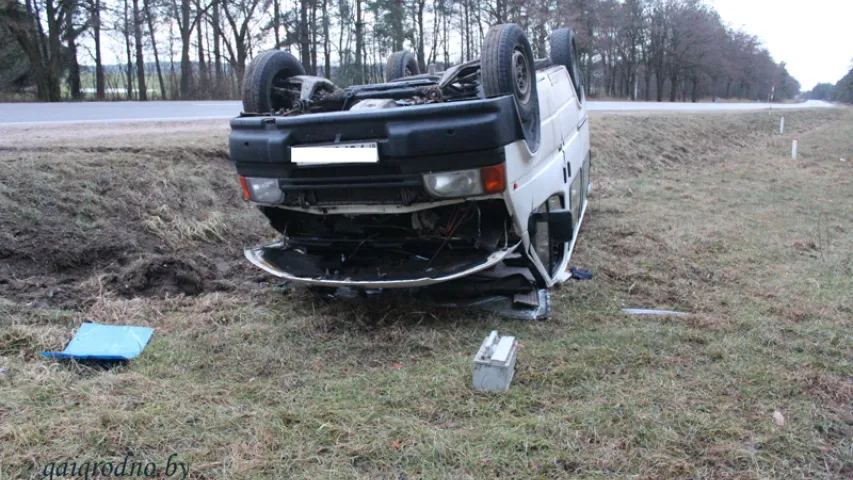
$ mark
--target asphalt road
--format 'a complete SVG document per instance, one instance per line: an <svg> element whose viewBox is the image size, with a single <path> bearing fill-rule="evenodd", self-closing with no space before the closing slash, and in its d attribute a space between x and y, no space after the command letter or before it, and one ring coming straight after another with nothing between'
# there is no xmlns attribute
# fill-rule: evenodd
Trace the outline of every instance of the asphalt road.
<svg viewBox="0 0 853 480"><path fill-rule="evenodd" d="M153 101L151 102L94 102L72 103L0 103L0 126L43 124L109 123L137 121L183 121L232 118L241 112L241 103L237 101ZM714 112L767 110L768 103L666 103L644 102L609 102L587 101L587 111L618 112ZM772 109L790 109L824 107L833 107L829 103L818 101L809 101L798 104L773 104Z"/></svg>

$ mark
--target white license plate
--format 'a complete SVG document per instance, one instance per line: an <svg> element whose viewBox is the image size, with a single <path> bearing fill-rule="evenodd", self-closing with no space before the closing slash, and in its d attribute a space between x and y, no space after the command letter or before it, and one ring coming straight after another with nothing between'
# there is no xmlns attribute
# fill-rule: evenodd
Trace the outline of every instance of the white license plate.
<svg viewBox="0 0 853 480"><path fill-rule="evenodd" d="M359 163L378 163L378 144L375 142L354 142L350 143L342 143L322 145L291 147L291 163L311 165L324 164Z"/></svg>

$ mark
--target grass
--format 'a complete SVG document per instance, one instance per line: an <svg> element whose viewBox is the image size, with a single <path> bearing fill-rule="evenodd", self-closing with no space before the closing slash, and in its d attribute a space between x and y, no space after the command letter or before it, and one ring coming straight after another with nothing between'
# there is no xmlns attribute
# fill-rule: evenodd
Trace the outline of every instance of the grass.
<svg viewBox="0 0 853 480"><path fill-rule="evenodd" d="M667 116L603 115L592 118L595 192L573 262L596 273L592 281L571 283L555 291L551 320L533 323L498 319L470 312L435 310L404 302L327 302L303 291L286 289L243 264L239 246L267 233L262 219L242 205L227 160L167 139L142 151L126 151L112 145L39 150L33 145L3 152L5 169L30 165L14 182L0 176L3 232L26 232L28 242L8 233L2 251L11 280L0 282L0 429L0 478L37 478L47 462L73 458L122 461L127 453L162 464L173 453L189 464L191 478L849 478L853 473L853 433L850 326L853 321L853 188L853 111L786 112L787 137L772 135L779 118L765 114ZM153 326L158 330L138 360L108 369L52 362L37 355L40 350L61 349L82 321ZM59 187L78 203L54 214L65 222L77 222L78 211L90 209L93 227L78 226L76 244L97 244L106 232L121 232L123 250L105 249L100 259L72 267L52 263L55 223L38 220L44 196L24 195L25 191ZM471 356L490 329L514 333L523 345L511 390L504 394L481 394L470 389ZM169 272L199 275L197 293L153 289L142 280L154 267L190 257L190 265ZM110 166L134 179L126 192L87 196L99 171ZM631 317L619 312L624 307L675 309L692 313L689 317ZM800 140L800 160L790 160L790 135ZM63 305L70 293L83 299L72 308ZM104 148L100 157L79 149ZM775 410L784 415L784 426L773 420ZM31 255L34 242L46 256Z"/></svg>

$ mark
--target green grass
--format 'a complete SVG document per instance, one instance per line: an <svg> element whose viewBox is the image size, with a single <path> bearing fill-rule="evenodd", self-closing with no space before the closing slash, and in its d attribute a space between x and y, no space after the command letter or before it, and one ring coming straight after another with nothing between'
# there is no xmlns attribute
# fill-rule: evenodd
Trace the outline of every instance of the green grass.
<svg viewBox="0 0 853 480"><path fill-rule="evenodd" d="M755 115L690 117L687 128L679 117L594 117L596 190L573 263L593 270L596 278L555 289L552 319L544 322L507 321L469 312L436 310L404 302L328 303L299 290L285 294L274 285L241 286L191 297L123 298L87 278L94 300L81 311L32 308L19 301L0 302L0 368L0 478L24 478L38 473L45 462L73 458L121 461L129 449L138 457L164 463L172 452L188 463L194 478L756 478L848 478L853 475L851 349L853 270L853 166L838 159L853 157L853 117L848 111L785 115L800 140L801 160L785 158L787 140L742 127L766 121ZM156 326L151 343L135 362L106 371L83 365L54 363L35 355L40 349L60 349L82 321ZM501 395L471 390L471 357L491 328L516 335L522 345L511 390ZM173 228L149 232L138 226L139 235L169 235L167 245L184 241L199 249L218 238ZM714 150L699 133L708 129L735 129L736 148ZM677 309L695 314L688 317L632 317L619 312L624 307ZM648 142L633 150L618 144L643 128ZM234 264L239 275L253 275L251 269ZM782 427L773 420L777 409L786 419ZM193 212L215 214L193 204Z"/></svg>

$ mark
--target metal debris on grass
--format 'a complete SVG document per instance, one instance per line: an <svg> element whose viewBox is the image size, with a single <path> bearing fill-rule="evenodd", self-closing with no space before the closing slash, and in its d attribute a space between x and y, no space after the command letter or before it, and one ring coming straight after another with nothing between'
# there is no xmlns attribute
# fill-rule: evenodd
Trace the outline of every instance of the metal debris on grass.
<svg viewBox="0 0 853 480"><path fill-rule="evenodd" d="M474 358L473 365L473 389L483 391L507 391L514 375L514 369L517 357L517 343L514 336L500 336L497 331L492 331L482 344Z"/></svg>
<svg viewBox="0 0 853 480"><path fill-rule="evenodd" d="M689 313L674 311L665 310L645 309L624 308L622 311L629 314L634 315L663 315L684 316L689 315Z"/></svg>

